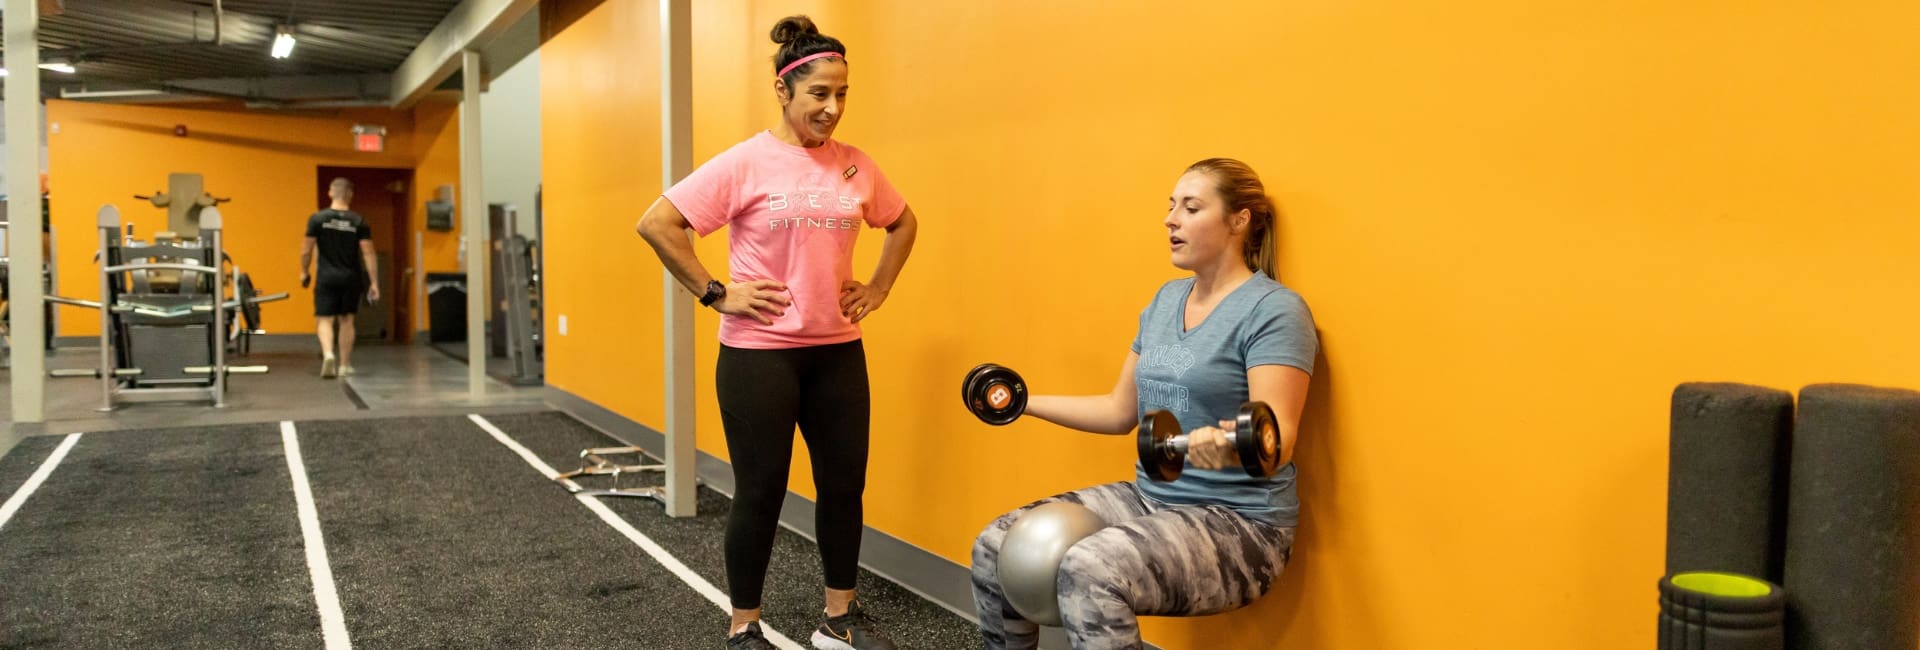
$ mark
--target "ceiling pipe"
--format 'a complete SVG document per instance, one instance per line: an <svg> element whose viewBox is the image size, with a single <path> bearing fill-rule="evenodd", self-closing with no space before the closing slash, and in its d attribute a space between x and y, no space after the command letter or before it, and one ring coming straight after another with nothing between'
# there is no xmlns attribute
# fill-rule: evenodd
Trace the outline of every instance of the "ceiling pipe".
<svg viewBox="0 0 1920 650"><path fill-rule="evenodd" d="M356 108L385 107L389 104L385 99L336 99L334 100L316 100L306 101L294 100L271 103L267 102L249 102L244 105L250 109L294 110L311 109Z"/></svg>
<svg viewBox="0 0 1920 650"><path fill-rule="evenodd" d="M287 104L285 100L254 95L216 91L190 87L170 83L160 82L146 84L150 90L154 90L171 95L183 95L233 101L238 101L249 104L259 104L263 106L278 106Z"/></svg>
<svg viewBox="0 0 1920 650"><path fill-rule="evenodd" d="M134 45L69 48L43 50L43 59L83 60L88 58L126 54L154 52L200 50L210 46L205 42L183 42L179 43L155 43Z"/></svg>

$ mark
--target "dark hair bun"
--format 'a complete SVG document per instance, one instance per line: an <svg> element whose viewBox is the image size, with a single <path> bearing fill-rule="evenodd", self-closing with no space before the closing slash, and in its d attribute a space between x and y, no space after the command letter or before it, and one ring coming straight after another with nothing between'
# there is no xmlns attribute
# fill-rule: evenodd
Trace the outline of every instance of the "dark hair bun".
<svg viewBox="0 0 1920 650"><path fill-rule="evenodd" d="M815 24L807 15L794 15L782 19L772 28L771 37L774 42L783 45L787 44L806 34L818 34L819 30Z"/></svg>

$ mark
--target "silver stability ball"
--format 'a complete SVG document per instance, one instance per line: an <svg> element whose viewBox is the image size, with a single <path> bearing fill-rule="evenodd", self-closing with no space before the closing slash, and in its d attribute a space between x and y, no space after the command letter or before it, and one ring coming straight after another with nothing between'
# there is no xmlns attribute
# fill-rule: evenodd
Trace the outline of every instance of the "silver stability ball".
<svg viewBox="0 0 1920 650"><path fill-rule="evenodd" d="M1061 626L1056 589L1057 568L1066 553L1075 543L1107 526L1101 517L1082 505L1065 502L1050 502L1030 509L1012 525L1001 546L998 568L998 578L1009 604L1027 620L1041 625Z"/></svg>

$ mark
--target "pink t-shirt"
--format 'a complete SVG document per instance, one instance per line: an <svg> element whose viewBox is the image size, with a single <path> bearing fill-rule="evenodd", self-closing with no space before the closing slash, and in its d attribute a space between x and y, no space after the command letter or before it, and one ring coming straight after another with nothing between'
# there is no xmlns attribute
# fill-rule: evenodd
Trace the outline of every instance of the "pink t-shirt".
<svg viewBox="0 0 1920 650"><path fill-rule="evenodd" d="M769 326L747 317L722 315L719 342L736 348L777 349L831 344L860 339L860 328L840 313L840 286L852 278L852 253L861 224L881 229L892 224L904 210L905 202L869 157L854 147L832 140L811 149L787 144L766 130L714 157L663 194L702 237L730 225L730 280L736 282L770 279L785 282L792 305Z"/></svg>

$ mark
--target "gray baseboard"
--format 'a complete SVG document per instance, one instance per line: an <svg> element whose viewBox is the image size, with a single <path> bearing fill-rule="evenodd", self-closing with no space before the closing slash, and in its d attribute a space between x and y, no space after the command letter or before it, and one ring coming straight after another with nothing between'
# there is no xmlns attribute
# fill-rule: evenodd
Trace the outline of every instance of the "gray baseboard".
<svg viewBox="0 0 1920 650"><path fill-rule="evenodd" d="M949 610L971 622L977 622L972 599L970 569L869 526L865 529L862 541L861 566ZM549 385L544 391L547 403L626 445L640 447L656 457L664 457L664 434L585 399ZM782 509L782 525L810 540L816 540L814 529L815 503L789 490ZM735 490L730 464L701 450L697 453L696 474L705 485L731 497ZM1042 626L1040 646L1043 650L1065 649L1070 647L1063 629ZM1146 648L1158 650L1157 646L1146 644Z"/></svg>
<svg viewBox="0 0 1920 650"><path fill-rule="evenodd" d="M81 347L89 347L98 345L100 338L97 336L55 336L54 343L56 348Z"/></svg>

